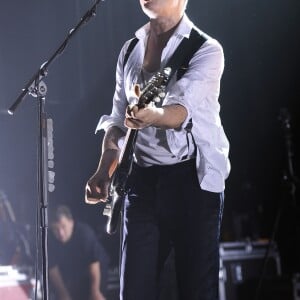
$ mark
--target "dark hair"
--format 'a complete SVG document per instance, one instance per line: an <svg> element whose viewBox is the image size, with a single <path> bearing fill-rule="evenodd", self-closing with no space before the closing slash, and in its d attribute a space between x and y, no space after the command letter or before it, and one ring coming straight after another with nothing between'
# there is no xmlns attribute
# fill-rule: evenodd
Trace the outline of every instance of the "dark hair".
<svg viewBox="0 0 300 300"><path fill-rule="evenodd" d="M69 207L65 205L57 205L53 207L52 208L49 204L48 217L50 225L52 223L58 222L62 217L65 217L71 220L73 220L73 216L71 211Z"/></svg>

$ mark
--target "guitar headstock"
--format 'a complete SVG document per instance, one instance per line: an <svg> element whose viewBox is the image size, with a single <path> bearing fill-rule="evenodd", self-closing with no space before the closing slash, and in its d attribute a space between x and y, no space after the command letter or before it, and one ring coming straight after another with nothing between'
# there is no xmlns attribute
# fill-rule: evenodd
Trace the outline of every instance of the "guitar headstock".
<svg viewBox="0 0 300 300"><path fill-rule="evenodd" d="M151 102L157 103L161 101L162 101L165 96L165 88L168 82L171 72L171 68L167 67L169 68L164 68L161 72L157 72L149 81L145 87L141 92L141 94L139 98L138 107L142 107Z"/></svg>

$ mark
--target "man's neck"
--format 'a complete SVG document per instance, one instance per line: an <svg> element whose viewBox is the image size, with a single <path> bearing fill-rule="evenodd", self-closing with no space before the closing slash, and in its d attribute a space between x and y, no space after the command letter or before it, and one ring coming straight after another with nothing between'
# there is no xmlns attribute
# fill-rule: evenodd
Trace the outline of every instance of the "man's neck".
<svg viewBox="0 0 300 300"><path fill-rule="evenodd" d="M176 15L178 16L162 17L150 20L150 34L155 37L160 38L167 36L171 36L174 31L182 18L183 15Z"/></svg>
<svg viewBox="0 0 300 300"><path fill-rule="evenodd" d="M164 48L170 38L176 29L181 19L182 18L171 18L169 19L166 18L162 19L154 19L150 20L150 29L148 43L153 44L151 45L156 45L160 48Z"/></svg>

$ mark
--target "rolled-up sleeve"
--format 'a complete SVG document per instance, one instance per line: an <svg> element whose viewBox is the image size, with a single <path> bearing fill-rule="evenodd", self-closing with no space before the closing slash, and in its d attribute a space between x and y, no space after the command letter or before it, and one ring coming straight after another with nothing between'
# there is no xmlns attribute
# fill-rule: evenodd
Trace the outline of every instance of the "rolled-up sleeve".
<svg viewBox="0 0 300 300"><path fill-rule="evenodd" d="M125 130L124 121L127 104L124 85L123 70L124 56L128 47L129 42L126 42L120 52L118 59L116 70L116 83L115 90L113 98L113 103L112 110L110 115L105 115L101 116L95 131L96 132L103 129L103 130L107 131L110 127L115 126Z"/></svg>
<svg viewBox="0 0 300 300"><path fill-rule="evenodd" d="M224 184L224 180L228 175L230 167L228 158L229 144L223 129L219 115L220 111L220 105L218 99L220 91L220 82L224 68L224 56L222 47L215 39L208 39L203 46L196 53L190 62L189 68L182 78L173 84L167 94L164 105L179 104L186 108L188 114L181 128L184 129L189 121L192 120L192 132L197 148L197 166L200 185L206 189L212 191L222 191ZM171 150L176 153L176 148L186 134L184 130L171 129L167 131L168 144ZM210 171L214 169L212 178L209 178ZM216 190L215 186L219 186Z"/></svg>
<svg viewBox="0 0 300 300"><path fill-rule="evenodd" d="M171 85L164 102L164 105L179 104L185 107L188 113L188 114L181 128L185 128L188 122L192 119L194 124L202 123L205 128L203 134L210 134L213 127L220 123L219 116L220 107L218 102L218 98L220 90L220 81L224 67L224 57L221 45L215 39L209 39L204 44L195 54L191 60L188 70L180 80L176 81L175 75L173 79L174 84ZM176 129L170 129L167 133L171 148L176 139L181 139L184 132Z"/></svg>
<svg viewBox="0 0 300 300"><path fill-rule="evenodd" d="M220 81L224 67L224 57L221 45L215 39L209 39L195 54L191 61L188 69L184 76L180 80L176 81L176 76L172 79L174 83L168 92L163 105L178 104L183 106L187 109L188 115L185 121L185 124L193 116L193 112L208 98L211 102L217 102L220 89ZM183 123L183 128L186 126Z"/></svg>

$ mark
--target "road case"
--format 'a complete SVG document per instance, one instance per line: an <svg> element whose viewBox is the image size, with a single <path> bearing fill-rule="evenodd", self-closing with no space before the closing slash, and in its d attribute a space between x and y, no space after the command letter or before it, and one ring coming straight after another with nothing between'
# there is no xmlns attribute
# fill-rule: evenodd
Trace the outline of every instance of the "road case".
<svg viewBox="0 0 300 300"><path fill-rule="evenodd" d="M271 245L267 261L265 260L267 251L269 245L269 241L244 241L242 242L229 242L221 243L219 248L220 256L219 289L219 300L246 300L255 298L255 294L262 271L264 263L266 263L264 270L263 283L281 275L280 257L275 242Z"/></svg>

